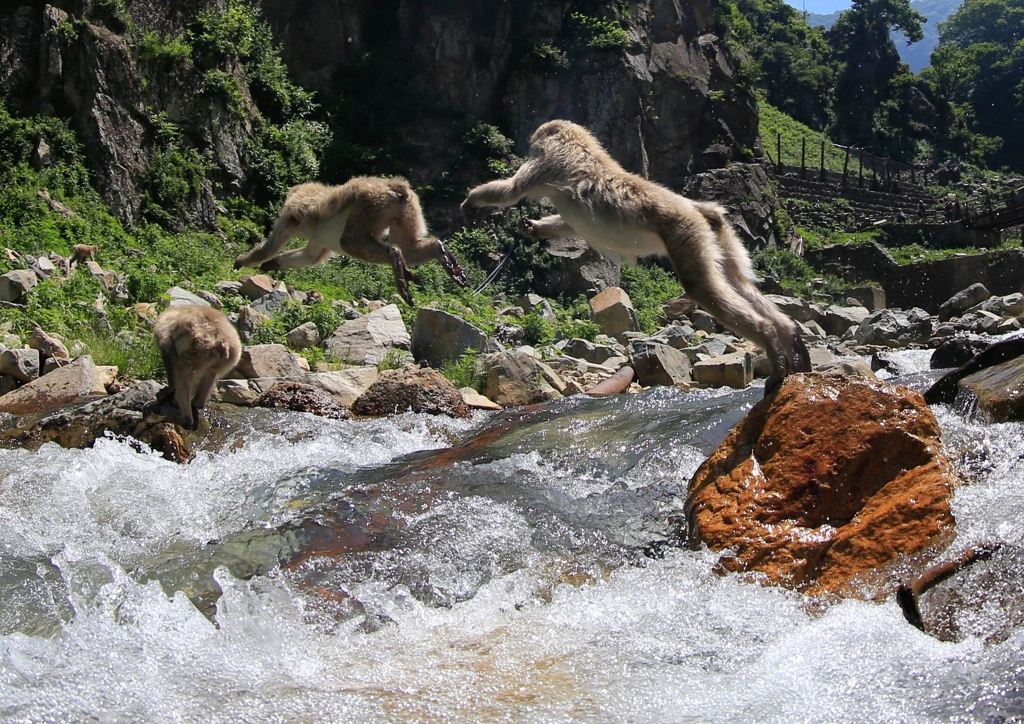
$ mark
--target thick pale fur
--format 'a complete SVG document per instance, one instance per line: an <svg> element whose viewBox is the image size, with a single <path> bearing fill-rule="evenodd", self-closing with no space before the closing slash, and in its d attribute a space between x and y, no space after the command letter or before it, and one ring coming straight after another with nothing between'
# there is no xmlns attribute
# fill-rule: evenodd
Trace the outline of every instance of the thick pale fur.
<svg viewBox="0 0 1024 724"><path fill-rule="evenodd" d="M72 247L72 251L71 264L77 264L89 260L95 260L95 256L98 250L98 245L77 244Z"/></svg>
<svg viewBox="0 0 1024 724"><path fill-rule="evenodd" d="M455 258L438 239L429 236L417 195L404 178L355 177L339 187L310 182L296 186L289 191L281 212L268 239L247 253L236 257L235 268L260 265L263 271L310 266L324 262L333 254L344 254L367 262L393 265L399 290L411 304L406 279L415 277L406 268L434 260L439 261L456 281L465 286L464 273ZM295 236L306 238L305 248L280 254L281 250Z"/></svg>
<svg viewBox="0 0 1024 724"><path fill-rule="evenodd" d="M524 199L549 199L559 214L523 223L525 233L540 238L580 236L604 256L632 264L648 254L667 255L689 297L729 328L764 348L772 364L771 386L790 373L810 370L810 358L794 323L755 288L751 258L725 218L723 209L716 204L691 200L653 182L625 171L584 127L557 119L543 124L532 136L529 158L512 178L486 183L471 190L461 207L467 215L480 206L510 206Z"/></svg>
<svg viewBox="0 0 1024 724"><path fill-rule="evenodd" d="M242 346L238 333L224 313L211 307L195 305L168 308L158 318L154 327L156 342L162 356L168 378L168 392L174 396L182 424L189 427L194 425L193 408L203 409L208 402L218 379L235 367L241 356Z"/></svg>

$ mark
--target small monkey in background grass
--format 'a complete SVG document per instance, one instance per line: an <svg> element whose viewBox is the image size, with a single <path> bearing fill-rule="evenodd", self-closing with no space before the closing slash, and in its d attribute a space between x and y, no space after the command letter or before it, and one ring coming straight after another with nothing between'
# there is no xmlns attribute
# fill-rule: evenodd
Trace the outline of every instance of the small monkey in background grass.
<svg viewBox="0 0 1024 724"><path fill-rule="evenodd" d="M720 205L691 200L623 169L585 128L562 119L545 122L532 136L529 157L512 178L490 182L473 188L462 204L462 211L470 218L476 208L488 206L510 207L523 199L548 198L559 214L521 223L524 234L537 238L580 236L597 251L609 258L631 263L647 255L668 256L687 295L727 327L764 348L773 371L765 387L769 391L790 373L811 370L809 355L794 323L756 289L750 256L729 225Z"/></svg>
<svg viewBox="0 0 1024 724"><path fill-rule="evenodd" d="M456 258L439 239L429 236L417 196L404 178L355 177L339 187L307 182L290 189L270 236L263 243L236 258L234 268L259 266L264 271L311 266L325 262L332 254L344 254L366 262L392 265L398 291L408 304L413 304L407 281L419 281L407 267L437 260L460 286L466 286L466 277ZM304 248L280 254L281 250L296 235L308 241Z"/></svg>
<svg viewBox="0 0 1024 724"><path fill-rule="evenodd" d="M200 411L208 403L218 379L235 367L241 357L242 347L238 333L224 313L211 307L196 305L169 307L159 315L154 327L155 340L163 359L169 385L161 395L164 399L173 395L182 425L191 428L195 423L193 408Z"/></svg>
<svg viewBox="0 0 1024 724"><path fill-rule="evenodd" d="M98 245L76 244L72 248L71 264L74 265L90 260L94 260L98 249Z"/></svg>

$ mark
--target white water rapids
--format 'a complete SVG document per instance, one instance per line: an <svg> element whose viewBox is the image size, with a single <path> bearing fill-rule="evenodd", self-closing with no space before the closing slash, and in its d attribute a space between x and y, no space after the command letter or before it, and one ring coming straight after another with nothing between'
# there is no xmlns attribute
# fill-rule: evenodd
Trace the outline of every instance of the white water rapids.
<svg viewBox="0 0 1024 724"><path fill-rule="evenodd" d="M895 603L848 600L820 612L795 593L713 573L714 553L669 547L660 558L636 552L664 532L659 523L678 510L688 479L729 427L761 395L758 389L716 397L664 389L627 399L584 402L491 447L486 457L445 467L441 492L413 507L396 504L386 512L402 524L370 549L321 571L316 584L358 601L358 615L334 616L323 591L313 591L278 571L239 581L222 566L215 574L223 592L211 622L182 592L171 595L139 571L181 567L181 581L202 577L187 566L190 554L248 531L272 530L353 479L388 479L389 463L415 451L444 448L488 422L444 420L411 415L376 421L331 421L295 413L268 413L257 429L243 429L222 449L180 466L111 438L88 450L0 450L0 721L11 722L708 722L1019 721L1024 719L1024 629L1013 629L1003 641L941 642L908 625ZM958 550L976 542L1024 543L1024 424L982 425L940 406L936 410L952 457L969 461L972 479L954 497Z"/></svg>

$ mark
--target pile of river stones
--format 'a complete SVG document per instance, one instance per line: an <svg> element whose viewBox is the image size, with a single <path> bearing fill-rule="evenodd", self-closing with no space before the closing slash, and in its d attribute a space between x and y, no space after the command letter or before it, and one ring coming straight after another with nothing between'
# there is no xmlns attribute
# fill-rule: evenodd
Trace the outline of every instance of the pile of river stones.
<svg viewBox="0 0 1024 724"><path fill-rule="evenodd" d="M632 380L620 374L614 390L634 392L656 385L696 388L728 386L741 389L770 374L768 359L749 342L723 329L715 319L682 297L671 300L661 308L666 325L653 334L644 334L626 291L613 286L590 298L591 319L602 332L592 341L567 337L537 348L522 343L526 331L517 321L534 311L558 329L551 303L536 294L525 295L496 312L500 321L491 337L452 310L419 307L411 333L404 323L398 305L384 301L336 302L347 320L324 340L312 321L287 332L287 344L247 344L237 368L219 383L214 400L242 406L254 405L279 382L291 385L277 390L275 405L339 417L339 408L359 410L355 401L377 382L446 387L445 379L416 370L439 367L472 351L483 389L448 390L446 403L422 406L410 397L408 406L363 405L365 414L412 410L463 415L467 408L494 409L538 403L589 391L628 365L635 374ZM886 309L882 289L863 288L842 304L825 304L782 295L767 296L797 323L810 351L814 371L864 376L899 374L899 364L886 353L894 349L934 349L932 368L960 366L993 340L1024 326L1024 293L995 296L976 283L945 302L934 316L921 309ZM0 412L21 414L118 391L117 368L95 367L74 341L70 349L58 337L37 327L27 341L0 327ZM245 344L260 324L279 315L287 306L321 299L319 292L301 292L261 274L218 283L213 290L194 292L174 286L165 293L170 306L193 304L220 307L226 295L238 295L244 303L232 317ZM4 299L15 299L31 290L18 273L51 271L41 263L0 277ZM298 351L319 346L330 361L312 369ZM136 304L140 320L151 324L161 309L155 304ZM289 396L313 400L305 385L331 398L306 404L282 401ZM116 288L118 279L89 261L89 270Z"/></svg>

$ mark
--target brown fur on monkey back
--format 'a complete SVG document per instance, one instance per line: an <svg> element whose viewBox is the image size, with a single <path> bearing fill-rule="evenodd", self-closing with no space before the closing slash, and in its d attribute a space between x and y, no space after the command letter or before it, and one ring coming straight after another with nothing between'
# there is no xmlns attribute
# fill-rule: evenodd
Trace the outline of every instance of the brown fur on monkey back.
<svg viewBox="0 0 1024 724"><path fill-rule="evenodd" d="M198 305L169 308L159 316L154 326L154 335L160 351L179 359L187 358L198 364L209 365L212 361L220 366L230 364L229 369L237 363L241 353L241 342L237 331L224 314L218 310Z"/></svg>
<svg viewBox="0 0 1024 724"><path fill-rule="evenodd" d="M674 230L656 222L666 218L676 225L683 223L697 227L703 219L722 256L719 262L734 267L740 277L753 283L755 276L747 251L738 240L726 218L724 208L713 202L697 201L684 197L657 183L626 171L585 128L568 122L552 121L541 126L531 139L531 156L542 155L558 164L571 182L562 189L590 207L599 216L622 221L648 218L651 230L656 232L666 241L675 237ZM676 213L682 205L699 213L699 218ZM686 270L677 268L677 273L681 278L686 276ZM699 235L701 230L693 227L692 233ZM615 203L607 204L604 199L614 199Z"/></svg>
<svg viewBox="0 0 1024 724"><path fill-rule="evenodd" d="M72 261L77 262L82 262L88 260L94 260L98 249L97 245L77 244L72 247Z"/></svg>
<svg viewBox="0 0 1024 724"><path fill-rule="evenodd" d="M407 181L400 177L389 179L374 177L356 177L339 186L331 186L315 182L300 184L290 190L282 207L281 218L296 225L314 225L337 214L347 206L352 205L348 220L358 223L365 219L372 218L392 219L401 214L408 201L414 197Z"/></svg>

